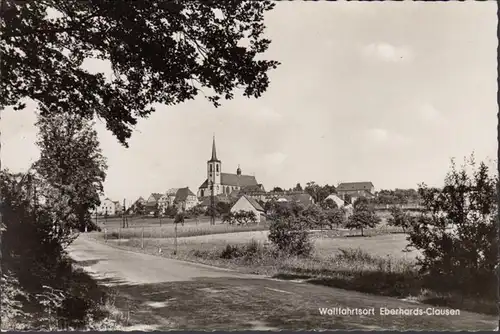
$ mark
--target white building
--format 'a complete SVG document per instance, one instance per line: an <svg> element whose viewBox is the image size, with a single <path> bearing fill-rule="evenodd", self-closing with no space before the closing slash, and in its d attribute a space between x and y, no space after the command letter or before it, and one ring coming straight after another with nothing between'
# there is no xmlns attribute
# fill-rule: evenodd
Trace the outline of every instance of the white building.
<svg viewBox="0 0 500 334"><path fill-rule="evenodd" d="M331 199L334 203L336 203L339 208L344 207L346 205L345 201L336 195L334 194L330 194L325 200Z"/></svg>
<svg viewBox="0 0 500 334"><path fill-rule="evenodd" d="M107 214L108 216L112 216L116 214L116 203L110 199L109 198L105 198L107 199L102 200L100 205L97 209L97 213L101 215L103 215Z"/></svg>
<svg viewBox="0 0 500 334"><path fill-rule="evenodd" d="M254 199L245 195L242 195L236 202L233 206L230 211L234 213L241 211L250 211L255 213L257 221L259 224L261 221L265 221L265 212L264 210L258 202Z"/></svg>

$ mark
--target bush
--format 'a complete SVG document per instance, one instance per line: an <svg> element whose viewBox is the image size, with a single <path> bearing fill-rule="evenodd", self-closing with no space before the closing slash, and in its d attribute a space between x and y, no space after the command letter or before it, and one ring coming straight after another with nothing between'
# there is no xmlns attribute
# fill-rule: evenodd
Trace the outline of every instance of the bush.
<svg viewBox="0 0 500 334"><path fill-rule="evenodd" d="M307 230L301 220L281 218L273 221L270 226L269 240L277 247L279 251L283 252L289 255L303 256L307 256L311 254L313 250L313 245L309 237Z"/></svg>
<svg viewBox="0 0 500 334"><path fill-rule="evenodd" d="M396 227L399 227L403 229L403 232L406 232L411 226L413 221L413 217L410 216L407 212L403 211L400 207L394 206L393 205L390 209L390 213L391 215L387 221L388 225Z"/></svg>
<svg viewBox="0 0 500 334"><path fill-rule="evenodd" d="M498 218L498 209L496 203L496 187L499 179L490 175L488 167L483 163L476 165L472 156L459 171L453 162L442 189L429 188L423 183L419 188L419 193L423 200L426 212L416 219L409 236L410 246L421 250L424 256L417 261L421 268L420 272L425 276L429 288L441 291L463 291L463 294L489 296L496 295L497 279L495 273L497 262L498 243L496 229L496 222ZM472 169L472 173L467 173L468 169Z"/></svg>
<svg viewBox="0 0 500 334"><path fill-rule="evenodd" d="M243 254L243 253L239 247L228 244L224 250L221 253L220 257L223 259L232 259L241 257Z"/></svg>

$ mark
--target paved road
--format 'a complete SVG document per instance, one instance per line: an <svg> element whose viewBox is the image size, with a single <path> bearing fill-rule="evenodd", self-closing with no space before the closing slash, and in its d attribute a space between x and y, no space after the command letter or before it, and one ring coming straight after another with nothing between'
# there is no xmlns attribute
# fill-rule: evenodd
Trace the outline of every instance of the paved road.
<svg viewBox="0 0 500 334"><path fill-rule="evenodd" d="M270 279L260 276L242 274L229 270L117 249L80 236L69 248L70 256L104 284L111 285L116 291L117 306L124 311L129 312L132 325L157 330L179 329L186 330L247 330L286 329L290 330L339 329L396 329L459 330L491 330L497 325L494 317L465 312L452 316L401 316L380 315L380 308L397 309L428 309L427 305L420 305L391 298L376 296L304 283ZM361 315L321 315L319 308L374 309L373 314Z"/></svg>

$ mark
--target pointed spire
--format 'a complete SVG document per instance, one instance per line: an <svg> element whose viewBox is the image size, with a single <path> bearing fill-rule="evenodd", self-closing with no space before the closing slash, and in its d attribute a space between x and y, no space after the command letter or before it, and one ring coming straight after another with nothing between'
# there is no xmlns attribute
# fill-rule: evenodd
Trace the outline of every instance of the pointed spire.
<svg viewBox="0 0 500 334"><path fill-rule="evenodd" d="M212 155L211 160L214 161L218 161L216 154L215 136L215 135L214 133L213 138Z"/></svg>

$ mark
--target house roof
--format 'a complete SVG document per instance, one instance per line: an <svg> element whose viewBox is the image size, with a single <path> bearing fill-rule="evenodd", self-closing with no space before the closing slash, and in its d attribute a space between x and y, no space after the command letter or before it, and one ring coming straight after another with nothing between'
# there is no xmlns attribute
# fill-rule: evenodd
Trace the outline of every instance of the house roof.
<svg viewBox="0 0 500 334"><path fill-rule="evenodd" d="M260 184L257 184L253 185L245 186L241 189L243 193L264 193L264 191L262 189L262 185Z"/></svg>
<svg viewBox="0 0 500 334"><path fill-rule="evenodd" d="M162 194L160 193L152 193L150 197L151 197L152 195L156 202L157 201L162 197Z"/></svg>
<svg viewBox="0 0 500 334"><path fill-rule="evenodd" d="M186 200L188 196L197 196L187 187L178 189L176 194L175 201L180 202L184 201Z"/></svg>
<svg viewBox="0 0 500 334"><path fill-rule="evenodd" d="M264 210L260 204L254 199L248 196L244 195L243 194L242 198L245 198L256 210L264 212Z"/></svg>
<svg viewBox="0 0 500 334"><path fill-rule="evenodd" d="M240 175L228 173L221 173L221 184L225 186L237 186L241 187L254 186L258 185L255 176L245 175ZM206 179L199 188L208 188L208 180Z"/></svg>
<svg viewBox="0 0 500 334"><path fill-rule="evenodd" d="M348 191L365 190L369 191L373 186L373 182L348 182L346 183L342 183L337 187L337 191Z"/></svg>
<svg viewBox="0 0 500 334"><path fill-rule="evenodd" d="M308 205L313 204L312 196L306 193L303 193L299 194L295 194L287 196L287 197L291 198L291 200L295 201L307 206Z"/></svg>
<svg viewBox="0 0 500 334"><path fill-rule="evenodd" d="M334 201L338 206L342 206L346 205L346 202L342 199L336 195L335 194L331 194L324 200L330 199Z"/></svg>
<svg viewBox="0 0 500 334"><path fill-rule="evenodd" d="M174 195L174 197L177 193L179 189L180 188L171 188L167 190L165 194L168 196Z"/></svg>

